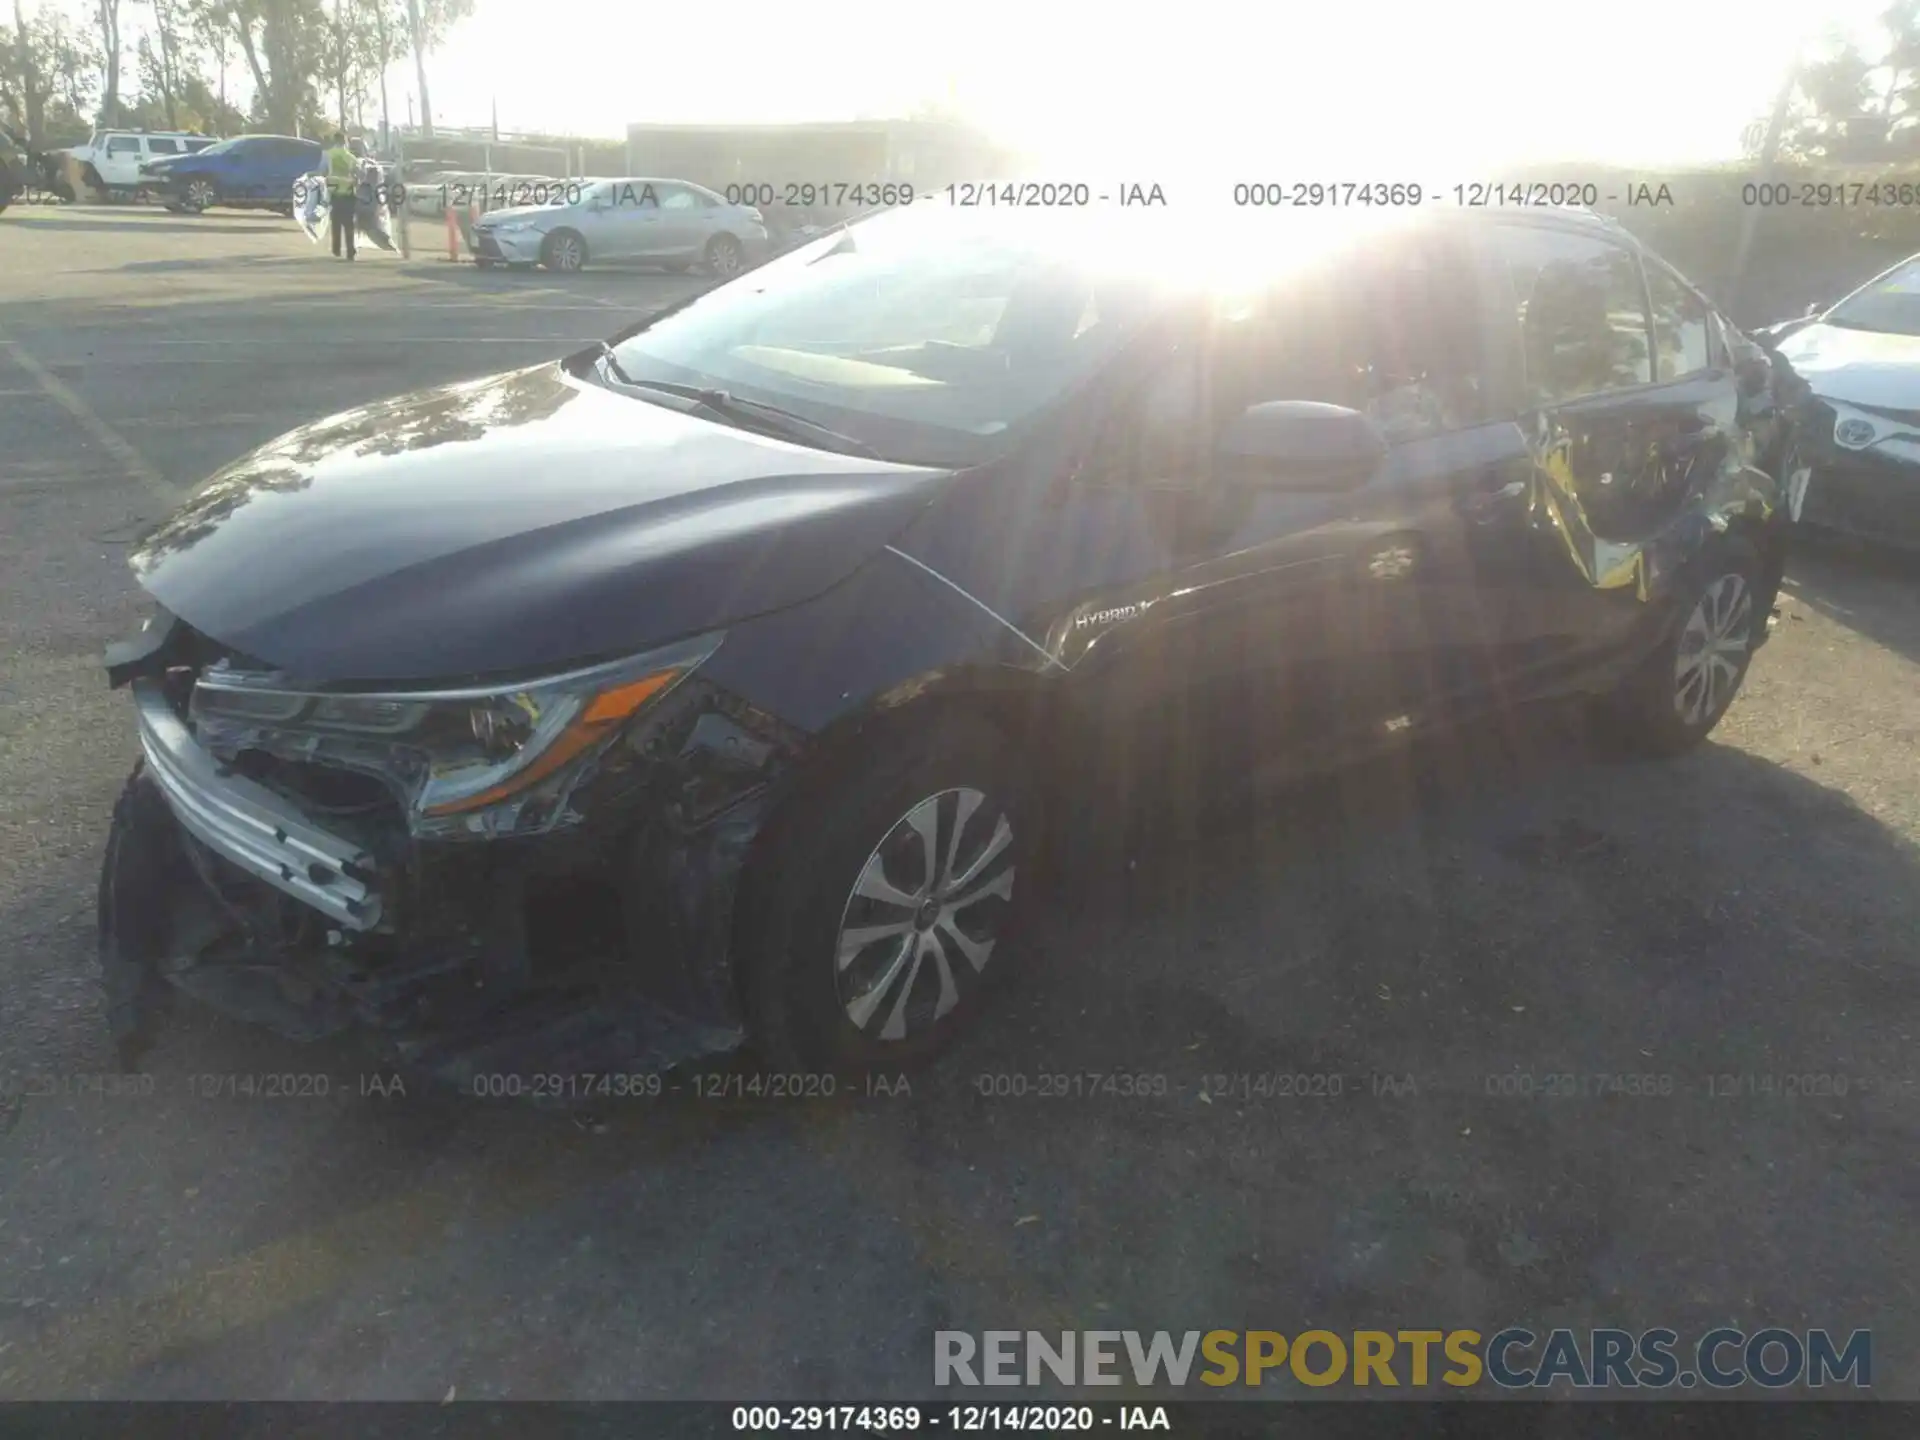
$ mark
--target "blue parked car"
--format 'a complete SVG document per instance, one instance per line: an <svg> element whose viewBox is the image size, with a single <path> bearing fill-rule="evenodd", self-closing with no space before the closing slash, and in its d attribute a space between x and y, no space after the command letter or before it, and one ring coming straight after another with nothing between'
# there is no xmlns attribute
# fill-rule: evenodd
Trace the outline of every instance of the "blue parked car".
<svg viewBox="0 0 1920 1440"><path fill-rule="evenodd" d="M152 162L142 167L141 182L171 210L201 212L212 206L272 209L290 213L292 187L297 179L322 168L323 147L316 141L272 135L247 135L222 141L194 154Z"/></svg>

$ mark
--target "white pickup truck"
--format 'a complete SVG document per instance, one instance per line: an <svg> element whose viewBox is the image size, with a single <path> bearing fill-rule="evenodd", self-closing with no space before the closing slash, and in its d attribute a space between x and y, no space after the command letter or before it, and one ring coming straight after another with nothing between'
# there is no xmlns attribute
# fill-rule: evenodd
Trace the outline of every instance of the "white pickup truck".
<svg viewBox="0 0 1920 1440"><path fill-rule="evenodd" d="M80 182L113 198L133 198L141 189L141 167L151 161L193 153L216 143L214 139L196 133L98 129L85 145L73 147L70 151Z"/></svg>

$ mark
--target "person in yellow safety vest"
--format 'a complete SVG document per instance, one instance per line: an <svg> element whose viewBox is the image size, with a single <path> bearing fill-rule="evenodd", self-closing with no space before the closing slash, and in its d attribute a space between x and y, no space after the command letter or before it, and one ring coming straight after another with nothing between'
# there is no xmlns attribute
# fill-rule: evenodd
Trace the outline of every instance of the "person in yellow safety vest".
<svg viewBox="0 0 1920 1440"><path fill-rule="evenodd" d="M341 258L343 235L346 260L353 261L355 253L356 175L359 162L348 146L344 132L336 132L325 155L329 189L331 250L335 258Z"/></svg>

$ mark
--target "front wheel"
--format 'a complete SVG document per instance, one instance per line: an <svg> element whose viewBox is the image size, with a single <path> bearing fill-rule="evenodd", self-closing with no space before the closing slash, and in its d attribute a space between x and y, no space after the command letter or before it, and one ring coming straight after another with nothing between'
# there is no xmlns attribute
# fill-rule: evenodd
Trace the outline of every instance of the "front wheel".
<svg viewBox="0 0 1920 1440"><path fill-rule="evenodd" d="M570 230L559 230L547 236L542 247L542 264L550 271L561 273L574 273L583 268L587 258L586 246L582 237Z"/></svg>
<svg viewBox="0 0 1920 1440"><path fill-rule="evenodd" d="M171 992L159 969L168 940L166 895L175 887L195 883L180 845L175 820L142 762L134 768L114 808L97 894L98 953L109 1030L123 1067L132 1069L151 1040L156 1019L170 1006Z"/></svg>
<svg viewBox="0 0 1920 1440"><path fill-rule="evenodd" d="M757 854L748 887L755 896L740 936L745 998L752 1036L770 1062L804 1068L906 1070L931 1060L970 1022L997 983L1019 964L1016 882L1027 867L1033 821L1011 749L995 729L979 721L949 719L873 749L798 800Z"/></svg>
<svg viewBox="0 0 1920 1440"><path fill-rule="evenodd" d="M211 181L204 179L196 179L189 182L185 190L184 198L187 208L196 213L202 212L214 205L218 198L216 187Z"/></svg>
<svg viewBox="0 0 1920 1440"><path fill-rule="evenodd" d="M1743 680L1767 618L1759 609L1762 567L1757 552L1745 540L1726 540L1705 551L1689 570L1689 580L1681 590L1679 622L1608 705L1613 733L1638 753L1660 756L1677 755L1696 745L1712 731L1731 704Z"/></svg>
<svg viewBox="0 0 1920 1440"><path fill-rule="evenodd" d="M729 234L719 234L712 238L705 249L704 262L708 271L717 277L726 278L738 273L744 261L744 251L739 239Z"/></svg>

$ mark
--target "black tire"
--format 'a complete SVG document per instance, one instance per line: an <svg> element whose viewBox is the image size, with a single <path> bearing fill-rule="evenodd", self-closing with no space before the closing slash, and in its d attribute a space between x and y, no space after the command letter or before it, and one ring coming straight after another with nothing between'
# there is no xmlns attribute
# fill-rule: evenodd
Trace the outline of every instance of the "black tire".
<svg viewBox="0 0 1920 1440"><path fill-rule="evenodd" d="M154 1024L170 1005L173 991L159 973L158 963L167 942L163 917L168 913L164 898L172 886L196 883L178 842L173 815L141 761L136 765L114 807L97 894L97 942L108 1027L123 1068L132 1069L151 1041Z"/></svg>
<svg viewBox="0 0 1920 1440"><path fill-rule="evenodd" d="M712 237L705 248L703 262L708 272L719 278L728 278L740 272L744 263L744 249L739 240L730 234L722 233Z"/></svg>
<svg viewBox="0 0 1920 1440"><path fill-rule="evenodd" d="M1659 757L1677 755L1699 744L1719 722L1737 694L1768 618L1763 608L1764 568L1757 550L1744 539L1728 538L1711 545L1687 570L1679 587L1670 629L1650 656L1602 707L1608 736L1634 754ZM1700 661L1681 674L1683 653Z"/></svg>
<svg viewBox="0 0 1920 1440"><path fill-rule="evenodd" d="M554 273L574 273L584 268L589 257L585 239L573 229L563 228L551 232L543 241L541 252L541 265Z"/></svg>
<svg viewBox="0 0 1920 1440"><path fill-rule="evenodd" d="M476 268L486 270L494 268L496 262L493 259L484 257L476 257L474 261Z"/></svg>
<svg viewBox="0 0 1920 1440"><path fill-rule="evenodd" d="M1028 873L1037 817L1012 749L994 726L956 716L886 738L795 798L756 851L738 941L749 1034L768 1063L802 1069L901 1072L927 1064L960 1034L1018 964L1026 892L1013 883L1017 873ZM925 901L915 910L855 893L878 883ZM938 864L931 886L925 873L925 834L911 824L914 816L932 820ZM885 927L890 933L846 950L842 932ZM928 919L949 876L965 882L950 891L957 903ZM981 963L971 965L962 941L977 954L986 947ZM957 839L952 827L974 795ZM1009 838L995 847L1003 819ZM938 953L924 942L929 933L938 939ZM864 1009L864 1028L849 1012Z"/></svg>

